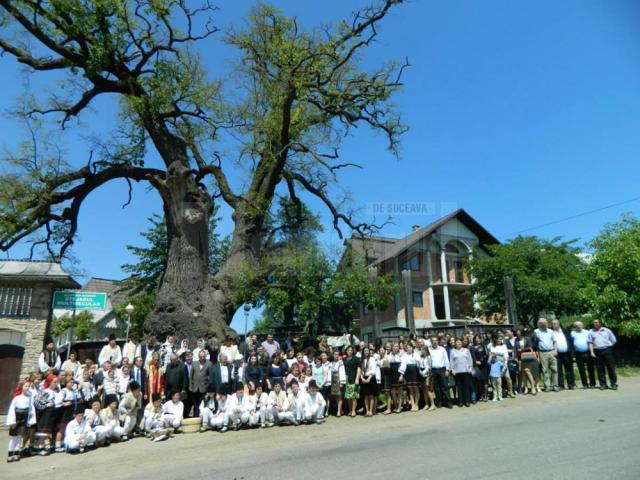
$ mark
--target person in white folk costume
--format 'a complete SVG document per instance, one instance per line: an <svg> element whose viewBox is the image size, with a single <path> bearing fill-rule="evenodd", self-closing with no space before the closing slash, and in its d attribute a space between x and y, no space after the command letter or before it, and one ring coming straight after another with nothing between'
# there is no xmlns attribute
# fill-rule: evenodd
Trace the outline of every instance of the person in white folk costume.
<svg viewBox="0 0 640 480"><path fill-rule="evenodd" d="M209 428L223 432L227 431L228 426L226 408L227 408L228 396L223 393L217 394L210 388L206 395L201 402L200 407L200 413L201 423L200 432L204 432Z"/></svg>
<svg viewBox="0 0 640 480"><path fill-rule="evenodd" d="M300 387L298 382L294 380L290 384L291 391L288 396L288 400L289 412L291 412L293 416L292 423L297 426L303 420L304 416L304 410L305 394L301 392Z"/></svg>
<svg viewBox="0 0 640 480"><path fill-rule="evenodd" d="M110 334L108 343L101 350L98 358L98 362L101 367L105 362L109 361L114 367L119 366L122 361L122 353L120 348L117 344L115 334Z"/></svg>
<svg viewBox="0 0 640 480"><path fill-rule="evenodd" d="M162 410L162 420L165 428L172 428L177 431L178 431L182 423L184 416L184 404L180 399L182 392L176 391L171 393L170 400L164 403Z"/></svg>
<svg viewBox="0 0 640 480"><path fill-rule="evenodd" d="M96 441L96 434L93 432L89 423L84 417L84 411L82 408L78 408L74 413L74 418L70 421L68 423L65 429L64 440L64 444L65 450L69 453L83 453L86 447L94 445Z"/></svg>
<svg viewBox="0 0 640 480"><path fill-rule="evenodd" d="M100 415L101 407L101 403L98 396L91 401L91 408L85 410L84 417L87 423L90 427L95 436L96 445L100 446L104 445L109 437L110 431L109 427L103 425Z"/></svg>
<svg viewBox="0 0 640 480"><path fill-rule="evenodd" d="M99 412L102 423L107 429L107 438L109 441L114 440L118 441L123 440L124 432L124 428L121 427L119 422L118 403L118 397L114 394L106 396L105 402L107 406Z"/></svg>
<svg viewBox="0 0 640 480"><path fill-rule="evenodd" d="M55 344L52 339L48 338L46 341L46 345L45 348L39 357L38 362L39 372L44 373L48 372L51 373L56 373L60 371L61 365L61 360L55 348Z"/></svg>
<svg viewBox="0 0 640 480"><path fill-rule="evenodd" d="M294 415L289 409L289 404L286 392L283 391L280 383L274 383L273 389L268 396L269 403L272 407L272 418L277 424L281 424L283 422L293 423L294 419Z"/></svg>
<svg viewBox="0 0 640 480"><path fill-rule="evenodd" d="M144 429L146 436L155 442L161 441L171 436L173 432L173 428L165 428L162 416L162 403L160 394L154 393L151 398L144 411Z"/></svg>
<svg viewBox="0 0 640 480"><path fill-rule="evenodd" d="M304 396L303 407L304 421L311 423L320 423L324 422L324 416L326 405L325 399L319 391L315 379L311 379L308 384L306 396Z"/></svg>
<svg viewBox="0 0 640 480"><path fill-rule="evenodd" d="M141 386L136 382L134 381L129 384L130 391L123 396L119 403L120 420L124 430L123 440L126 440L130 436L137 425L138 417L138 411L142 406L142 399Z"/></svg>
<svg viewBox="0 0 640 480"><path fill-rule="evenodd" d="M20 393L13 398L10 405L5 422L9 429L8 455L7 462L19 461L24 442L28 439L29 433L29 428L36 424L36 414L31 391L31 383L27 381L21 384Z"/></svg>
<svg viewBox="0 0 640 480"><path fill-rule="evenodd" d="M273 420L273 410L267 393L263 391L262 385L258 384L255 389L256 405L256 411L259 421L261 428L269 427L274 425Z"/></svg>
<svg viewBox="0 0 640 480"><path fill-rule="evenodd" d="M244 385L238 382L236 386L236 393L230 396L226 409L228 424L237 430L242 426L251 426L252 414L252 404L248 396L244 394Z"/></svg>

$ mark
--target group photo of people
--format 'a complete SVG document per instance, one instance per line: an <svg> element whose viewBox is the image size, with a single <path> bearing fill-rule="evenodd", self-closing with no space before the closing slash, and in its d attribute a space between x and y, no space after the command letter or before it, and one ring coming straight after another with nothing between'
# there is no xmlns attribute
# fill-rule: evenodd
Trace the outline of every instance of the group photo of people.
<svg viewBox="0 0 640 480"><path fill-rule="evenodd" d="M270 333L261 338L250 332L242 342L229 335L215 351L201 338L191 350L188 341L179 342L171 335L161 344L153 337L129 339L121 348L113 335L95 358L88 355L80 359L73 350L63 362L52 340L48 340L38 360L39 368L16 386L5 422L9 428L8 462L55 453L77 454L136 437L159 443L183 432L225 432L233 430L321 424L329 417L369 417L458 407L468 408L479 402L497 402L527 395L577 389L618 389L613 349L617 338L595 318L590 329L576 321L568 331L556 320L540 319L535 329L496 329L480 332L469 329L458 337L444 332L332 346L322 337L297 343L289 337L281 343Z"/></svg>

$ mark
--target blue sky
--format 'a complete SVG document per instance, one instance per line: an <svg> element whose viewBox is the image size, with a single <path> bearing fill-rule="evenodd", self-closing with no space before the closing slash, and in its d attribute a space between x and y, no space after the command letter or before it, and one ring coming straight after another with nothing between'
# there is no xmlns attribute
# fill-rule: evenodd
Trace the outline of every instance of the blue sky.
<svg viewBox="0 0 640 480"><path fill-rule="evenodd" d="M366 67L390 59L409 59L411 65L404 77L405 86L395 101L410 131L403 137L400 159L394 158L386 149L382 138L362 127L343 143L341 158L363 164L365 169L345 172L340 183L349 192L352 206L361 210L363 219L370 220L368 208L373 204L429 203L431 214L398 216L382 233L391 236L405 236L414 224L424 225L455 208L463 207L501 241L521 230L640 196L638 153L640 149L640 2L579 0L522 2L505 1L411 1L397 9L382 24L379 39L364 59ZM124 245L140 242L138 233L147 227L146 217L162 209L155 193L136 185L132 205L122 210L127 190L123 181L96 191L84 204L75 251L84 269L93 277L122 278L121 265L132 260ZM636 201L526 233L547 237L560 236L589 241L607 221L616 220L622 212L639 213L640 201ZM116 103L110 98L95 103L95 113L88 112L64 140L71 163L78 164L88 159L88 150L78 137L90 132L105 136L115 121ZM363 1L335 1L313 2L296 0L276 3L284 12L298 16L302 25L309 26L346 17ZM7 55L0 59L0 109L10 108L23 90L25 78ZM241 25L251 2L219 2L218 22L220 26ZM211 41L203 51L212 74L228 68L228 50ZM6 119L0 132L0 147L13 148L22 131L11 121ZM324 240L328 248L337 249L342 242L327 224ZM26 249L19 247L9 253L14 259L24 256ZM221 230L228 232L231 224L226 211ZM33 79L32 86L39 88L51 80ZM326 212L312 202L327 222ZM241 175L235 174L234 182L241 183ZM152 151L149 162L158 161Z"/></svg>

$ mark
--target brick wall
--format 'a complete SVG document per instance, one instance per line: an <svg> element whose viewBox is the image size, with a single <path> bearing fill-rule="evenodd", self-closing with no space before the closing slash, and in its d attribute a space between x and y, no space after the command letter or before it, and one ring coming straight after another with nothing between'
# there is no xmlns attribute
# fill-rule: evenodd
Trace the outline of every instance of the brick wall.
<svg viewBox="0 0 640 480"><path fill-rule="evenodd" d="M38 358L42 350L45 337L51 302L51 297L53 288L48 285L30 285L33 289L31 302L30 315L27 317L0 317L0 329L14 330L24 333L24 352L21 370L21 377L37 369Z"/></svg>

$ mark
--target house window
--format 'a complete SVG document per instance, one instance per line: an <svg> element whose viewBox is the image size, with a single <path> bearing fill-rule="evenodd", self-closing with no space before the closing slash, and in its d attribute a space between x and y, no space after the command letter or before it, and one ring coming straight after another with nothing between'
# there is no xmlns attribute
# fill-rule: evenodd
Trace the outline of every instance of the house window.
<svg viewBox="0 0 640 480"><path fill-rule="evenodd" d="M421 291L413 291L412 294L412 302L413 306L418 307L423 307L423 296Z"/></svg>
<svg viewBox="0 0 640 480"><path fill-rule="evenodd" d="M460 260L456 260L454 263L455 273L455 281L459 283L465 283L464 272L464 262Z"/></svg>
<svg viewBox="0 0 640 480"><path fill-rule="evenodd" d="M420 255L418 254L413 255L410 259L406 260L402 263L402 270L405 270L420 271Z"/></svg>
<svg viewBox="0 0 640 480"><path fill-rule="evenodd" d="M7 316L28 317L30 314L32 295L32 288L0 287L0 316Z"/></svg>

